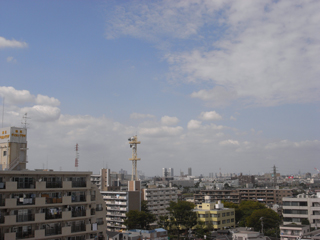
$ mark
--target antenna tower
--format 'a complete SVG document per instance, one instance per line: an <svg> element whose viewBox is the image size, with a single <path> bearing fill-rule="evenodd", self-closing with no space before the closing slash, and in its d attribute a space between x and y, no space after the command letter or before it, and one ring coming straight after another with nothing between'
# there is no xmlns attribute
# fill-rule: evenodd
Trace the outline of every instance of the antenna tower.
<svg viewBox="0 0 320 240"><path fill-rule="evenodd" d="M131 149L132 147L132 158L129 158L130 161L132 161L132 176L131 181L138 180L137 167L137 161L142 159L137 157L137 144L139 144L142 142L138 141L137 135L134 136L128 139L130 146Z"/></svg>
<svg viewBox="0 0 320 240"><path fill-rule="evenodd" d="M3 103L2 116L2 127L3 129L4 115L4 109L5 97L3 97Z"/></svg>
<svg viewBox="0 0 320 240"><path fill-rule="evenodd" d="M78 146L78 142L75 147L76 154L75 161L75 166L77 172L78 170L78 164L79 154L78 150L79 150Z"/></svg>
<svg viewBox="0 0 320 240"><path fill-rule="evenodd" d="M27 118L27 113L25 113L22 118L21 124L22 124L24 129L27 129L27 124L28 126L27 119L31 119L28 117Z"/></svg>

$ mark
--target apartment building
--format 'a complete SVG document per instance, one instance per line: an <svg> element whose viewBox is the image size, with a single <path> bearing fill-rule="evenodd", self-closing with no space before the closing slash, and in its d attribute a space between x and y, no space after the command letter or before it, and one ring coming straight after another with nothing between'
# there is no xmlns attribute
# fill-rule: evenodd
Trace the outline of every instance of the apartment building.
<svg viewBox="0 0 320 240"><path fill-rule="evenodd" d="M112 186L111 181L110 169L108 169L102 168L104 169L100 169L100 173L98 174L92 174L90 179L93 184L97 185L97 186L100 191L107 191L108 189L108 187Z"/></svg>
<svg viewBox="0 0 320 240"><path fill-rule="evenodd" d="M210 196L212 200L216 201L220 200L221 201L227 201L239 204L242 201L250 200L254 201L258 201L265 204L277 204L282 205L282 198L285 197L292 196L292 189L235 189L233 190L201 190L199 194L194 194L194 199L196 204L204 201L204 196Z"/></svg>
<svg viewBox="0 0 320 240"><path fill-rule="evenodd" d="M171 201L177 202L178 200L178 194L177 189L176 187L162 188L154 188L150 188L142 189L142 199L146 201L147 203L148 209L151 213L156 215L157 217L168 214L167 208L168 208Z"/></svg>
<svg viewBox="0 0 320 240"><path fill-rule="evenodd" d="M197 219L203 222L208 226L211 225L216 230L218 230L228 228L234 228L235 226L235 209L231 208L224 208L224 206L219 200L217 204L212 202L210 196L206 196L205 198L205 202L197 205L194 211L197 213Z"/></svg>
<svg viewBox="0 0 320 240"><path fill-rule="evenodd" d="M308 234L310 231L310 227L311 226L307 225L308 226L302 225L289 224L287 225L280 226L280 239L283 240L292 240L301 239L301 238L304 234ZM304 237L303 239L305 239Z"/></svg>
<svg viewBox="0 0 320 240"><path fill-rule="evenodd" d="M105 221L106 212L103 199L97 187L90 182L90 178L91 172L62 172L38 170L33 171L27 170L19 171L0 171L0 239L8 240L23 239L78 240L93 239L106 239L106 226Z"/></svg>
<svg viewBox="0 0 320 240"><path fill-rule="evenodd" d="M296 197L283 197L283 220L284 224L288 224L292 223L299 224L303 224L303 220L308 220L312 227L316 227L320 226L320 193L317 193L317 195L312 195L310 196L305 194L301 194Z"/></svg>
<svg viewBox="0 0 320 240"><path fill-rule="evenodd" d="M100 192L102 196L106 206L106 210L107 230L110 231L122 231L127 229L123 223L126 218L126 213L132 210L136 210L141 211L141 200L140 181L128 181L128 191L102 191Z"/></svg>

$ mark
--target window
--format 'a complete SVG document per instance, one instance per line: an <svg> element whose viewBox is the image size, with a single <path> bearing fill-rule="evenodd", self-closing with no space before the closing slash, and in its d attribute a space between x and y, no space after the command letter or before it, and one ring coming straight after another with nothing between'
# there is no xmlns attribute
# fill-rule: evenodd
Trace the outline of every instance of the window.
<svg viewBox="0 0 320 240"><path fill-rule="evenodd" d="M3 151L3 156L6 156L7 155L7 151Z"/></svg>
<svg viewBox="0 0 320 240"><path fill-rule="evenodd" d="M225 217L225 213L222 213L222 217Z"/></svg>

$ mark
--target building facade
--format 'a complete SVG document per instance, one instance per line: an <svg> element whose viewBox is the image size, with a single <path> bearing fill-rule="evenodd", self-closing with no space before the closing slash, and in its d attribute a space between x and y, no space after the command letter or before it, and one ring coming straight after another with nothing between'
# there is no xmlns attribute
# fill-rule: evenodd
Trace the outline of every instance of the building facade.
<svg viewBox="0 0 320 240"><path fill-rule="evenodd" d="M0 129L0 170L21 170L26 169L27 157L27 128L10 127Z"/></svg>
<svg viewBox="0 0 320 240"><path fill-rule="evenodd" d="M235 226L235 209L231 208L224 208L224 206L219 200L218 203L216 203L211 202L210 196L206 196L205 201L205 202L197 205L194 211L197 213L197 219L205 223L205 225L210 226L210 225L214 228L212 229L218 230L228 228L234 228Z"/></svg>
<svg viewBox="0 0 320 240"><path fill-rule="evenodd" d="M141 200L140 181L128 181L128 191L102 191L100 192L102 196L106 206L106 210L107 230L110 231L122 231L127 229L123 222L126 218L126 213L132 210L136 210L141 211Z"/></svg>
<svg viewBox="0 0 320 240"><path fill-rule="evenodd" d="M106 223L105 216L106 212L104 202L96 186L90 182L90 178L91 172L60 172L39 170L37 171L21 170L23 171L2 171L0 175L0 239L8 240L23 239L44 239L67 240L106 239Z"/></svg>
<svg viewBox="0 0 320 240"><path fill-rule="evenodd" d="M292 196L292 189L261 189L255 188L257 189L245 189L223 190L201 190L199 194L194 194L195 204L200 203L204 201L204 196L210 196L212 200L216 201L220 200L221 201L227 201L235 203L239 203L246 200L257 201L266 204L277 204L282 205L282 201L283 197Z"/></svg>
<svg viewBox="0 0 320 240"><path fill-rule="evenodd" d="M309 224L308 226L301 225L289 224L288 225L284 225L280 226L280 239L283 240L292 240L301 239L301 238L304 234L308 234L310 232L310 228Z"/></svg>
<svg viewBox="0 0 320 240"><path fill-rule="evenodd" d="M142 189L142 199L146 201L148 209L151 213L156 215L157 217L168 214L167 208L168 208L171 201L177 202L178 200L178 195L177 188L173 187L168 187L170 188L148 188Z"/></svg>
<svg viewBox="0 0 320 240"><path fill-rule="evenodd" d="M305 220L308 220L312 227L316 227L320 226L320 193L316 193L318 194L309 196L304 194L301 194L296 197L283 197L283 220L284 224L291 224L289 223L301 224L305 223Z"/></svg>
<svg viewBox="0 0 320 240"><path fill-rule="evenodd" d="M102 168L104 169L100 169L100 173L98 174L92 174L90 179L93 184L97 185L97 186L100 191L107 191L108 189L108 187L112 186L111 181L110 169L106 169Z"/></svg>

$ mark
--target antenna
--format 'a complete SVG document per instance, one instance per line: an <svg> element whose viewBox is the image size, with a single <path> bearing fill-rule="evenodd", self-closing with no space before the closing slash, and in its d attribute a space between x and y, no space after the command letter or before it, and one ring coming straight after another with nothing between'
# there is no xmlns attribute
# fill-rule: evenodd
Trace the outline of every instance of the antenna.
<svg viewBox="0 0 320 240"><path fill-rule="evenodd" d="M4 115L4 109L5 97L3 97L3 105L2 118L2 127L3 129Z"/></svg>
<svg viewBox="0 0 320 240"><path fill-rule="evenodd" d="M78 142L75 147L76 154L75 161L75 166L77 172L78 170L78 164L79 154L78 150L79 150L78 146Z"/></svg>
<svg viewBox="0 0 320 240"><path fill-rule="evenodd" d="M27 119L31 119L28 117L27 118L27 113L25 113L22 118L21 124L22 124L24 129L27 129L27 124L28 126Z"/></svg>

